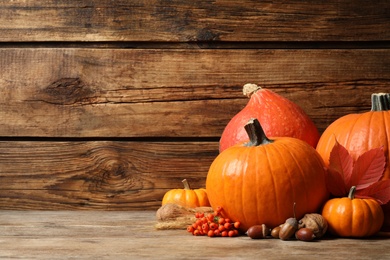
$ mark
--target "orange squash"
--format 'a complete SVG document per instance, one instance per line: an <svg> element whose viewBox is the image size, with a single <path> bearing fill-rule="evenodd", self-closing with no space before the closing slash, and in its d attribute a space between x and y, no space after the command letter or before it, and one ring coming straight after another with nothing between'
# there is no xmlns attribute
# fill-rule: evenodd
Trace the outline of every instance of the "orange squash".
<svg viewBox="0 0 390 260"><path fill-rule="evenodd" d="M334 146L336 141L347 149L355 162L361 154L374 148L383 147L387 161L383 177L382 179L390 179L390 164L389 160L390 156L390 93L374 93L371 97L372 104L371 111L359 114L348 114L338 119L328 126L321 136L316 149L328 166L330 153ZM382 206L385 213L385 222L382 229L385 231L390 231L390 203Z"/></svg>
<svg viewBox="0 0 390 260"><path fill-rule="evenodd" d="M371 111L359 114L348 114L338 119L328 126L322 134L318 143L316 149L323 159L326 165L328 165L330 153L334 146L336 141L347 149L355 162L361 154L375 148L383 147L386 157L390 159L390 94L380 93L378 94L374 93L371 98L372 100L372 104ZM390 179L390 163L387 163L385 170L383 179Z"/></svg>
<svg viewBox="0 0 390 260"><path fill-rule="evenodd" d="M258 86L254 84L246 84L243 88L243 93L250 98L245 107L240 111L229 121L224 130L220 139L220 153L229 147L242 142L248 141L248 137L244 129L245 124L252 118L257 118L261 124L265 132L268 137L292 137L300 139L306 142L315 148L320 137L318 130L315 125L301 107L284 97L270 90Z"/></svg>
<svg viewBox="0 0 390 260"><path fill-rule="evenodd" d="M343 237L367 237L375 234L380 230L384 220L383 210L378 202L372 199L366 199L354 198L355 188L357 187L353 186L350 191L348 197L342 198L335 198L328 201L325 204L322 211L322 216L328 221L328 229L332 234Z"/></svg>
<svg viewBox="0 0 390 260"><path fill-rule="evenodd" d="M183 181L184 189L173 189L166 192L164 196L162 201L162 205L169 203L173 203L185 207L192 208L205 206L209 207L210 205L206 191L207 190L203 188L197 189L191 189L188 182L185 178Z"/></svg>
<svg viewBox="0 0 390 260"><path fill-rule="evenodd" d="M240 221L243 232L253 225L265 224L269 227L275 227L285 222L286 219L293 216L293 206L296 202L296 217L301 218L304 214L318 211L328 197L325 181L325 171L323 161L314 148L305 142L295 138L287 137L268 139L265 134L258 120L250 120L245 127L250 139L249 143L235 145L225 150L218 155L210 166L206 182L206 189L210 203L213 208L222 207L222 215L234 221Z"/></svg>

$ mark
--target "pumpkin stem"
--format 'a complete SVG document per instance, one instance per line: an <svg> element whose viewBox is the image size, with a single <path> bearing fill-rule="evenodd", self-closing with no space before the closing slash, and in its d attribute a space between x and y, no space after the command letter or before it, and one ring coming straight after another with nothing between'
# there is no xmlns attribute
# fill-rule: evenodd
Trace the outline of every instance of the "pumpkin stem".
<svg viewBox="0 0 390 260"><path fill-rule="evenodd" d="M269 139L268 139L265 133L258 120L254 118L255 119L250 119L246 125L244 127L250 139L246 146L257 146L266 144L271 143L274 141Z"/></svg>
<svg viewBox="0 0 390 260"><path fill-rule="evenodd" d="M262 88L258 86L258 85L250 83L248 83L243 86L243 94L249 98L250 98L252 94L256 93L259 89L260 89Z"/></svg>
<svg viewBox="0 0 390 260"><path fill-rule="evenodd" d="M371 96L371 102L372 104L371 111L385 111L390 110L390 93L373 93Z"/></svg>
<svg viewBox="0 0 390 260"><path fill-rule="evenodd" d="M348 196L349 199L353 200L354 199L356 190L356 186L352 186L350 189Z"/></svg>
<svg viewBox="0 0 390 260"><path fill-rule="evenodd" d="M183 186L184 184L184 189L186 190L190 190L190 186L187 180L185 178L183 181L182 179Z"/></svg>

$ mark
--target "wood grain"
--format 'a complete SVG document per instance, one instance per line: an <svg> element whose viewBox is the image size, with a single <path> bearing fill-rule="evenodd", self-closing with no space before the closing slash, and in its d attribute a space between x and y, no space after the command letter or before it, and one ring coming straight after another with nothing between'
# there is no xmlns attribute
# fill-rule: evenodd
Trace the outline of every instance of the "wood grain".
<svg viewBox="0 0 390 260"><path fill-rule="evenodd" d="M204 187L209 166L218 153L217 143L213 142L117 142L113 141L65 142L37 141L27 142L0 142L0 208L5 209L85 209L121 210L136 209L157 209L161 204L162 197L168 189L183 188L181 180L187 178L193 188Z"/></svg>
<svg viewBox="0 0 390 260"><path fill-rule="evenodd" d="M81 211L0 211L0 258L13 259L76 259L256 259L262 257L269 259L326 259L343 260L348 258L361 259L390 259L390 246L388 238L379 236L365 239L345 239L328 237L311 243L296 241L284 241L276 239L269 239L253 240L246 236L231 238L215 238L201 237L195 237L183 230L168 230L160 231L153 229L156 222L154 211L111 212Z"/></svg>
<svg viewBox="0 0 390 260"><path fill-rule="evenodd" d="M350 2L340 1L289 1L288 4L281 1L253 1L247 0L236 3L229 1L205 1L189 2L184 0L166 1L155 0L151 1L118 1L100 0L76 2L63 0L59 1L50 1L40 0L27 2L19 0L3 2L0 11L0 41L7 42L40 41L38 42L91 41L195 42L216 41L241 42L264 41L381 41L390 39L390 18L388 8L388 2L384 0L369 2L362 0Z"/></svg>
<svg viewBox="0 0 390 260"><path fill-rule="evenodd" d="M240 93L244 83L255 83L279 93L300 105L313 120L321 132L334 120L346 114L363 112L370 110L370 95L374 92L388 92L390 79L390 18L388 1L288 1L210 1L159 0L133 1L118 0L56 1L39 0L31 1L2 1L0 16L0 209L94 209L105 210L156 209L165 191L180 186L181 178L188 178L196 188L204 185L208 167L217 154L219 137L230 118L246 105L247 99Z"/></svg>
<svg viewBox="0 0 390 260"><path fill-rule="evenodd" d="M0 136L75 137L219 137L230 118L246 104L247 100L242 94L242 85L249 82L269 88L302 106L321 131L329 124L342 115L369 110L371 92L387 92L390 75L390 62L388 50L164 50L136 50L62 49L1 49L0 80L1 85Z"/></svg>

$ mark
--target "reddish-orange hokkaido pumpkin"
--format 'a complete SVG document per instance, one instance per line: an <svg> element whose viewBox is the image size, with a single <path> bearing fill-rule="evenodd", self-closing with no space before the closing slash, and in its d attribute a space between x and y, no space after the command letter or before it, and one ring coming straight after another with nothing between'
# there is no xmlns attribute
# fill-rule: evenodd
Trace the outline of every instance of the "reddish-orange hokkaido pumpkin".
<svg viewBox="0 0 390 260"><path fill-rule="evenodd" d="M378 94L372 94L372 106L371 111L359 114L349 114L342 117L333 122L323 133L319 141L316 149L323 159L326 165L328 165L330 153L334 146L336 141L346 148L354 160L356 161L359 156L368 151L374 148L383 147L387 160L385 169L383 179L390 179L390 164L389 160L390 156L390 93L380 93ZM390 207L389 203L383 206L385 213L385 222L383 228L385 230L390 230Z"/></svg>
<svg viewBox="0 0 390 260"><path fill-rule="evenodd" d="M317 128L301 107L289 100L281 96L270 90L264 89L254 84L246 84L243 88L243 93L250 98L246 106L229 121L222 134L220 141L220 152L229 147L244 141L248 141L248 137L244 129L245 124L252 118L257 118L262 126L265 132L268 137L294 137L305 141L315 148L320 136Z"/></svg>
<svg viewBox="0 0 390 260"><path fill-rule="evenodd" d="M301 218L304 214L318 211L328 197L325 181L325 171L323 161L314 148L305 142L295 138L284 137L269 139L265 136L264 132L257 120L251 120L245 127L250 138L250 143L236 145L225 150L218 155L210 166L206 182L206 189L210 203L213 208L222 207L222 216L241 222L241 227L244 231L253 225L264 224L270 227L275 227L285 222L286 219L293 216L293 206L296 202L296 217Z"/></svg>
<svg viewBox="0 0 390 260"><path fill-rule="evenodd" d="M326 202L323 208L322 214L328 223L328 229L332 234L343 237L367 237L373 235L379 231L384 221L384 215L381 207L379 203L373 199L364 199L354 198L354 194L356 187L352 187L348 196L344 198L335 198Z"/></svg>

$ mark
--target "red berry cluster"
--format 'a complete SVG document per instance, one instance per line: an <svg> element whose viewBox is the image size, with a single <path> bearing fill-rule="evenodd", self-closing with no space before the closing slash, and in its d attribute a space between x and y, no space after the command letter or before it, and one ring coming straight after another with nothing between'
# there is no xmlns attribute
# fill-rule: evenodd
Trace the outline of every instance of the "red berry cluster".
<svg viewBox="0 0 390 260"><path fill-rule="evenodd" d="M196 236L204 236L206 235L210 237L234 237L239 235L239 230L240 222L233 222L227 218L223 218L221 215L222 207L217 207L214 213L208 213L207 215L198 212L195 214L196 220L193 224L187 227L187 231L191 233Z"/></svg>

